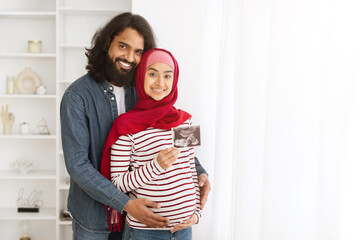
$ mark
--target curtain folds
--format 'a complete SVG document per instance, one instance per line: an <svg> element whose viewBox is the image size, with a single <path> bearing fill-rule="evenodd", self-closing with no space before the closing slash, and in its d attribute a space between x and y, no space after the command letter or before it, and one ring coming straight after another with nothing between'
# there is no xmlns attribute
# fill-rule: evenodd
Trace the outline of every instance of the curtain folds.
<svg viewBox="0 0 360 240"><path fill-rule="evenodd" d="M360 167L360 31L358 27L360 3L350 0L341 1L313 0L298 1L292 0L256 0L228 1L212 0L207 3L204 37L213 46L204 45L203 58L204 68L203 75L208 85L202 95L204 102L212 101L217 107L206 111L216 119L207 126L214 126L213 138L214 156L211 175L213 184L211 207L210 239L283 240L343 240L360 239L360 205L359 171Z"/></svg>

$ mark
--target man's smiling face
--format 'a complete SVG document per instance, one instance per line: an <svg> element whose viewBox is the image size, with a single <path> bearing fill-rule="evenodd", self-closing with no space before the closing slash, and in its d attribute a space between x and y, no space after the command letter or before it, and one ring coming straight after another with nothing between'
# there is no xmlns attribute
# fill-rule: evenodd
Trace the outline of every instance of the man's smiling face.
<svg viewBox="0 0 360 240"><path fill-rule="evenodd" d="M135 68L139 63L144 50L144 38L134 29L130 28L126 28L125 30L114 37L109 47L108 54L110 58L114 63L119 73L125 75Z"/></svg>

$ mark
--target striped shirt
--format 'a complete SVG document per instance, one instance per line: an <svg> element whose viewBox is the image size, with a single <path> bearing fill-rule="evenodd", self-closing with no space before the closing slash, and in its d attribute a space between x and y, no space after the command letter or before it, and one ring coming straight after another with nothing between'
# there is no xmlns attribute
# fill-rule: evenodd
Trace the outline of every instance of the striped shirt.
<svg viewBox="0 0 360 240"><path fill-rule="evenodd" d="M129 193L130 199L141 198L146 198L161 205L160 209L150 209L155 213L161 216L169 218L170 222L170 226L162 230L168 230L175 225L189 218L195 213L200 221L201 216L200 203L200 196L197 173L195 168L194 151L193 147L179 149L180 153L177 159L172 166L165 170L160 166L156 160L159 151L173 146L172 135L172 131L153 128L149 128L138 133L120 136L118 140L111 146L111 180L123 193ZM127 214L126 221L131 227L141 229L152 229L136 220L131 214ZM191 122L187 121L180 126L189 125Z"/></svg>

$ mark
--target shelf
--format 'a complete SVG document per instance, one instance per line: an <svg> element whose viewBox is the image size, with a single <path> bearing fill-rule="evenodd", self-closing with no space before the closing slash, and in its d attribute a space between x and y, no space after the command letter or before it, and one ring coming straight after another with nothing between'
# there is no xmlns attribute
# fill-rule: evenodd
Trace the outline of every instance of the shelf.
<svg viewBox="0 0 360 240"><path fill-rule="evenodd" d="M22 180L26 179L37 180L47 179L50 180L54 180L56 179L56 175L55 171L36 171L30 172L27 174L20 173L16 171L6 171L2 170L1 172L0 170L0 179L15 180Z"/></svg>
<svg viewBox="0 0 360 240"><path fill-rule="evenodd" d="M61 79L60 78L59 83L65 84L69 84L73 82L74 80Z"/></svg>
<svg viewBox="0 0 360 240"><path fill-rule="evenodd" d="M55 208L40 208L38 213L18 213L16 208L0 208L0 220L56 220Z"/></svg>
<svg viewBox="0 0 360 240"><path fill-rule="evenodd" d="M56 13L57 12L38 11L0 11L0 17L4 17L21 18L25 18L42 19L55 19Z"/></svg>
<svg viewBox="0 0 360 240"><path fill-rule="evenodd" d="M23 58L56 58L56 54L54 53L0 53L0 57L6 57Z"/></svg>
<svg viewBox="0 0 360 240"><path fill-rule="evenodd" d="M54 94L36 95L38 94L0 94L0 98L7 98L16 99L20 98L22 99L26 98L37 99L56 99L56 95Z"/></svg>
<svg viewBox="0 0 360 240"><path fill-rule="evenodd" d="M67 15L65 14L76 15L93 15L97 16L106 15L112 14L110 15L116 15L122 13L117 10L109 9L91 9L77 8L73 8L61 7L60 9L59 7L60 13Z"/></svg>
<svg viewBox="0 0 360 240"><path fill-rule="evenodd" d="M66 190L64 191L69 190L70 186L71 185L63 183L59 185L59 190Z"/></svg>
<svg viewBox="0 0 360 240"><path fill-rule="evenodd" d="M0 139L40 139L38 140L47 139L56 139L56 135L53 133L49 135L34 135L28 134L30 135L23 135L16 133L15 133L11 135L6 135L0 134Z"/></svg>
<svg viewBox="0 0 360 240"><path fill-rule="evenodd" d="M59 47L62 48L66 48L79 49L83 50L83 49L91 47L88 45L90 44L59 44Z"/></svg>
<svg viewBox="0 0 360 240"><path fill-rule="evenodd" d="M60 221L59 224L64 226L68 226L72 225L72 221Z"/></svg>

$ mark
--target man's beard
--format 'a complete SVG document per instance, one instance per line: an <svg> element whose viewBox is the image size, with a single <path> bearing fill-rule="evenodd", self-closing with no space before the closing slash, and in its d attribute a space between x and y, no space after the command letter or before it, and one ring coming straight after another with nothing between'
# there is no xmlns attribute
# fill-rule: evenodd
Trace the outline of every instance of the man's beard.
<svg viewBox="0 0 360 240"><path fill-rule="evenodd" d="M117 86L121 87L126 86L133 86L135 81L135 74L136 72L135 63L131 63L125 60L126 59L116 58L114 62L110 58L106 58L106 62L104 64L104 72L108 81L114 85ZM120 60L133 66L130 70L122 69L119 71L116 66L116 62L120 61Z"/></svg>

